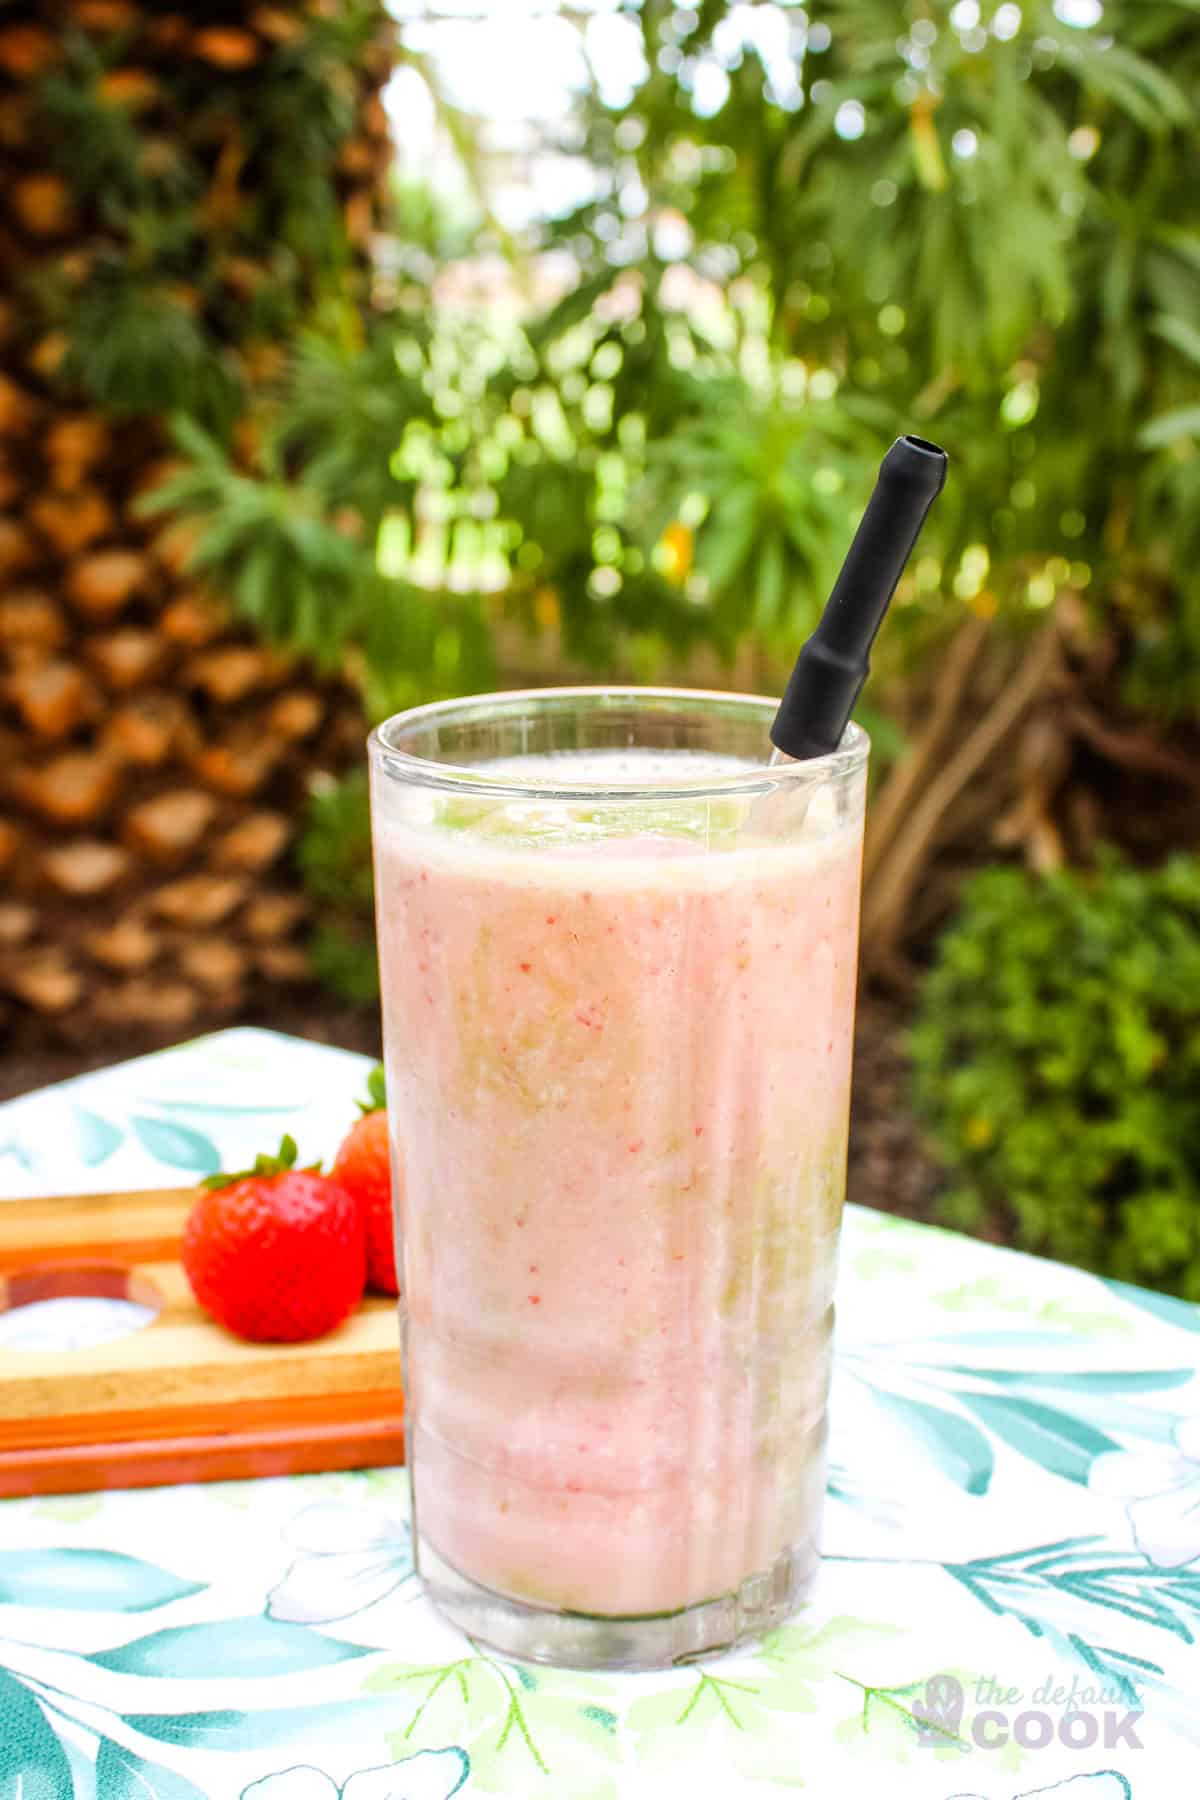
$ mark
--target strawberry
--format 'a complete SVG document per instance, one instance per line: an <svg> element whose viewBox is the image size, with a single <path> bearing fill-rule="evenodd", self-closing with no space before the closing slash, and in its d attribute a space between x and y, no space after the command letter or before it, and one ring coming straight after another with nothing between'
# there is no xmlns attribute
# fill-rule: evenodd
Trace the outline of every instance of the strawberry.
<svg viewBox="0 0 1200 1800"><path fill-rule="evenodd" d="M365 1276L365 1243L361 1209L340 1183L315 1169L296 1170L296 1143L285 1135L276 1157L258 1156L253 1171L210 1177L194 1204L184 1231L182 1261L197 1300L218 1322L237 1335L253 1341L295 1342L321 1337L343 1322L362 1298Z"/></svg>
<svg viewBox="0 0 1200 1800"><path fill-rule="evenodd" d="M393 1221L392 1181L383 1069L378 1064L368 1078L368 1100L360 1103L361 1116L341 1144L334 1165L333 1174L359 1202L364 1217L368 1287L394 1296L398 1293Z"/></svg>

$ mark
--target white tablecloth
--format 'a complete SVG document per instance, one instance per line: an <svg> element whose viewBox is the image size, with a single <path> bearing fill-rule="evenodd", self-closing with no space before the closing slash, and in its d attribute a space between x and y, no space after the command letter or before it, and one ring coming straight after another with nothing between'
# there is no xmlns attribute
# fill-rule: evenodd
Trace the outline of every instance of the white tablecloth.
<svg viewBox="0 0 1200 1800"><path fill-rule="evenodd" d="M622 1677L520 1667L480 1650L435 1616L413 1579L402 1470L7 1502L0 1506L0 1800L197 1800L446 1800L452 1793L591 1800L708 1795L737 1800L800 1789L815 1800L1061 1797L1065 1800L1180 1800L1200 1788L1200 1309L851 1206L843 1253L825 1560L813 1602L786 1627L746 1653L669 1673ZM245 1160L290 1129L306 1159L331 1153L362 1089L363 1058L241 1028L0 1106L0 1197L175 1184Z"/></svg>

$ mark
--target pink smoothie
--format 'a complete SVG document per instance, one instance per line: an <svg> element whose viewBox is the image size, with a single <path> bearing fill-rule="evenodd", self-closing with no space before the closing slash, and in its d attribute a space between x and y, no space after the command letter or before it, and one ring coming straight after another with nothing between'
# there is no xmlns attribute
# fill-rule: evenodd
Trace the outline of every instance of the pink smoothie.
<svg viewBox="0 0 1200 1800"><path fill-rule="evenodd" d="M844 1184L856 955L861 826L814 812L798 842L673 832L635 814L581 826L582 841L563 842L515 803L480 829L449 829L435 818L375 821L389 1106L406 1176L402 1221L410 1453L419 1535L464 1576L529 1604L608 1616L666 1612L728 1593L789 1555L811 1556L821 1501L835 1250ZM663 761L638 754L643 778Z"/></svg>

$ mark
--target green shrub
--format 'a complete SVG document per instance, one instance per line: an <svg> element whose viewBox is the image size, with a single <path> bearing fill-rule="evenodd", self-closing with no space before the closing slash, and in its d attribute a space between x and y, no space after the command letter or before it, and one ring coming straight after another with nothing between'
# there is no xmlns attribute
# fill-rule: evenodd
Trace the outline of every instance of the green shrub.
<svg viewBox="0 0 1200 1800"><path fill-rule="evenodd" d="M989 870L969 883L958 920L944 935L923 988L912 1042L917 1106L957 1183L942 1204L948 1224L998 1227L1022 1247L1200 1300L1200 858L1179 857L1157 872L1143 872L1109 860L1094 874L1064 873L1036 879L1009 867Z"/></svg>
<svg viewBox="0 0 1200 1800"><path fill-rule="evenodd" d="M378 998L379 988L373 909L374 892L367 770L356 768L339 780L327 783L312 794L307 818L297 848L297 859L306 889L319 906L318 925L309 946L314 973L327 987L351 1002L368 1002Z"/></svg>

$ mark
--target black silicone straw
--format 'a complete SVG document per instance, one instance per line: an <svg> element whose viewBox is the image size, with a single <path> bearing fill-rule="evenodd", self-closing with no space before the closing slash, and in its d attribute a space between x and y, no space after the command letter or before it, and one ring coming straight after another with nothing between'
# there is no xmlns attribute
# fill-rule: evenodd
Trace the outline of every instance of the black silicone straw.
<svg viewBox="0 0 1200 1800"><path fill-rule="evenodd" d="M919 437L907 435L894 442L881 463L877 483L816 630L801 651L770 732L776 749L798 761L826 755L837 748L869 671L870 651L892 596L933 503L944 485L949 460L941 448Z"/></svg>

